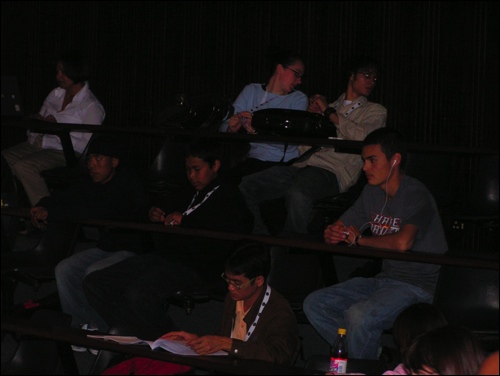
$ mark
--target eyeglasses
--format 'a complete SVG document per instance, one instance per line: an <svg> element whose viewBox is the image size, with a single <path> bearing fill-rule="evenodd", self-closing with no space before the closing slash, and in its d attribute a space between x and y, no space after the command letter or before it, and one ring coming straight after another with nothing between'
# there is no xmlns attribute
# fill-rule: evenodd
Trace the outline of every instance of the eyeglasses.
<svg viewBox="0 0 500 376"><path fill-rule="evenodd" d="M247 286L257 278L255 277L248 281L242 284L238 284L231 280L226 277L225 273L223 273L222 272L221 277L228 285L232 285L234 287L239 290L242 289Z"/></svg>
<svg viewBox="0 0 500 376"><path fill-rule="evenodd" d="M293 69L289 67L285 67L285 69L288 69L292 71L297 79L301 78L303 77L303 73L297 70Z"/></svg>
<svg viewBox="0 0 500 376"><path fill-rule="evenodd" d="M363 77L368 80L373 79L375 81L379 80L378 79L378 76L376 74L368 72L357 72L359 73L365 76Z"/></svg>

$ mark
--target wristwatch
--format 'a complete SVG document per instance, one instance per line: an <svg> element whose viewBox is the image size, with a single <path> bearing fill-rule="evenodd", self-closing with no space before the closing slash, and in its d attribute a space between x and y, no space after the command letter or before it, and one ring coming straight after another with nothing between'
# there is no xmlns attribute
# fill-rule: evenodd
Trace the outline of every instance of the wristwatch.
<svg viewBox="0 0 500 376"><path fill-rule="evenodd" d="M363 237L362 236L361 234L359 235L357 235L354 240L355 246L359 246L358 240Z"/></svg>
<svg viewBox="0 0 500 376"><path fill-rule="evenodd" d="M336 110L332 107L327 107L323 113L324 116L329 120L330 120L330 115L332 114L336 114Z"/></svg>

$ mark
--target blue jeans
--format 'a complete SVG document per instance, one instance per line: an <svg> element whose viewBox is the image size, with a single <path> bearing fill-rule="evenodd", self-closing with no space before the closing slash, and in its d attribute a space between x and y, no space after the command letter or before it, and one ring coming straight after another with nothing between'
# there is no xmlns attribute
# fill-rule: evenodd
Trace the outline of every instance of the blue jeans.
<svg viewBox="0 0 500 376"><path fill-rule="evenodd" d="M287 217L284 227L284 232L306 233L315 202L327 196L339 193L339 185L336 175L331 172L321 168L309 166L302 168L291 166L275 166L270 168L244 177L239 187L249 208L254 216L254 227L253 232L259 234L267 234L268 230L262 220L259 206L261 202L284 197L287 211Z"/></svg>
<svg viewBox="0 0 500 376"><path fill-rule="evenodd" d="M128 258L105 269L95 271L87 276L83 283L84 291L89 303L100 315L110 327L134 325L142 330L146 328L150 336L154 332L158 336L174 329L175 327L168 314L168 308L167 299L179 290L183 290L192 286L200 286L201 282L197 274L192 268L181 263L173 263L163 254L149 253Z"/></svg>
<svg viewBox="0 0 500 376"><path fill-rule="evenodd" d="M364 278L358 277L316 291L308 295L304 301L303 308L306 315L311 324L328 343L332 344L339 327L346 328L349 353L349 357L365 359L377 359L377 353L380 346L380 340L383 330L391 328L395 319L403 309L415 303L422 302L432 303L432 295L418 287L388 278Z"/></svg>
<svg viewBox="0 0 500 376"><path fill-rule="evenodd" d="M91 323L97 327L101 332L107 332L108 326L106 323L90 305L88 302L83 289L83 279L91 272L105 268L127 258L136 255L131 251L108 252L98 248L91 248L76 253L70 257L63 260L56 266L55 272L56 280L62 311L72 316L72 326L76 327L85 323Z"/></svg>

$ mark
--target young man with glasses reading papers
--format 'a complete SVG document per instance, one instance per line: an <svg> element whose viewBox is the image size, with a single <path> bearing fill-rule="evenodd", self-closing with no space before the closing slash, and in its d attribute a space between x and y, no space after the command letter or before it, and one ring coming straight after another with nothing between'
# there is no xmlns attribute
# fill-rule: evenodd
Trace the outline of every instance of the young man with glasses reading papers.
<svg viewBox="0 0 500 376"><path fill-rule="evenodd" d="M287 300L267 284L267 278L270 267L270 260L268 250L262 245L251 243L240 245L235 252L225 261L225 271L221 276L227 284L228 293L225 298L220 329L217 334L200 336L196 334L183 331L174 331L161 336L165 339L186 341L186 345L200 355L208 355L224 350L228 355L236 358L262 360L284 364L293 364L300 350L300 340L295 316ZM141 358L133 358L108 369L102 374L131 374L130 369L134 368L136 374L171 374L179 367L183 367L172 363ZM187 371L184 366L182 372Z"/></svg>
<svg viewBox="0 0 500 376"><path fill-rule="evenodd" d="M181 331L168 333L162 337L174 340L186 340L193 350L202 355L210 354L220 350L227 351L229 355L247 359L256 359L280 363L293 364L300 349L300 340L298 334L298 328L295 316L287 300L279 293L267 284L267 278L270 267L270 258L268 252L263 245L250 243L239 247L227 260L225 264L225 271L222 275L223 280L227 283L228 292L224 304L221 326L218 335L208 335L200 337L198 335Z"/></svg>

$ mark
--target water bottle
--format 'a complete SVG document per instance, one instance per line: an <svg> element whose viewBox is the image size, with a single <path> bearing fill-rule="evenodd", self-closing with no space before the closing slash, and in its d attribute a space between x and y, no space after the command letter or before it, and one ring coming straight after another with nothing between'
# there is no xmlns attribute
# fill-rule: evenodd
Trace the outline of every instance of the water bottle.
<svg viewBox="0 0 500 376"><path fill-rule="evenodd" d="M339 328L337 336L332 346L331 352L330 363L330 367L329 372L336 374L344 374L347 372L348 350L347 340L346 335L346 328Z"/></svg>

